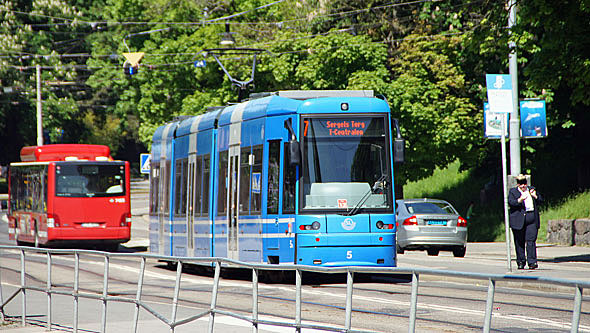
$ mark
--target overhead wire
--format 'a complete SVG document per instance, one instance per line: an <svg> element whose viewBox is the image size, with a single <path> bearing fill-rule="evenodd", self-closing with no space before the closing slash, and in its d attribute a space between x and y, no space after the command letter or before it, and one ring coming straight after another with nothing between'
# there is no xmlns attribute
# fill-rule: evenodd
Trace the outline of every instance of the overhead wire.
<svg viewBox="0 0 590 333"><path fill-rule="evenodd" d="M57 54L43 55L24 52L8 51L3 51L12 55L4 55L0 54L0 58L4 58L15 57L11 54L21 55L21 58L31 57L48 59L53 57L62 58L106 58L117 59L121 57L119 54L106 54L100 55L87 53L67 54ZM354 13L397 6L437 1L435 0L418 0L399 3L392 3L371 8L361 9L322 15L329 17ZM251 43L250 46L263 45L267 45L278 42L292 41L326 35L334 33L350 32L351 28L345 28L311 35L267 42ZM120 66L65 65L55 65L51 66L41 66L42 69L65 68L93 70L93 69L112 68L120 68ZM145 56L157 57L170 56L195 56L200 54L200 52L190 53L146 53ZM193 62L191 60L186 62L162 63L146 64L150 66L167 66L184 65ZM279 0L272 3L255 8L251 10L224 17L226 19L247 13L257 9L263 8L283 1L285 0ZM12 65L8 64L7 67L16 68L22 70L36 67L34 66ZM288 53L307 52L314 50L308 48L304 50L297 50L282 52L280 54ZM385 41L378 41L374 43L381 43L403 41L404 38ZM463 6L483 1L478 0L466 4L458 5L452 7ZM38 16L57 18L56 19L68 20L69 19L43 15ZM426 36L423 38L441 36L441 33L434 35ZM282 22L296 21L297 20L279 21ZM411 15L399 18L406 18L411 17ZM26 14L28 13L14 11L20 13ZM209 20L213 23L216 20ZM342 48L347 46L338 46ZM156 31L162 30L158 28Z"/></svg>

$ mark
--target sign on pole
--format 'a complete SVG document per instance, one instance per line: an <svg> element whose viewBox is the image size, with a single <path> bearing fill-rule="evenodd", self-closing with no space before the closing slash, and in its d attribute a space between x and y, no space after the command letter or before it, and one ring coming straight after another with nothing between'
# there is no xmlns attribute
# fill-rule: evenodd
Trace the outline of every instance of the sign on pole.
<svg viewBox="0 0 590 333"><path fill-rule="evenodd" d="M486 83L489 107L491 112L502 113L500 126L502 133L500 136L501 140L501 149L502 153L501 164L502 165L504 210L506 240L507 260L507 268L510 273L512 271L511 264L510 230L509 226L508 203L507 199L506 158L506 150L505 143L507 116L513 111L512 88L512 81L510 75L502 74L486 74Z"/></svg>
<svg viewBox="0 0 590 333"><path fill-rule="evenodd" d="M504 74L486 74L486 84L489 107L491 112L506 113L510 113L513 111L512 90L512 84L510 75Z"/></svg>
<svg viewBox="0 0 590 333"><path fill-rule="evenodd" d="M151 155L147 153L144 153L140 154L140 173L144 174L148 174L150 173Z"/></svg>
<svg viewBox="0 0 590 333"><path fill-rule="evenodd" d="M521 136L525 138L537 138L546 137L548 133L546 118L546 105L544 100L528 100L520 102Z"/></svg>
<svg viewBox="0 0 590 333"><path fill-rule="evenodd" d="M504 113L492 112L489 109L489 103L485 102L484 105L484 137L492 139L499 139L504 131L501 126ZM507 121L505 125L506 136L508 132L508 125Z"/></svg>

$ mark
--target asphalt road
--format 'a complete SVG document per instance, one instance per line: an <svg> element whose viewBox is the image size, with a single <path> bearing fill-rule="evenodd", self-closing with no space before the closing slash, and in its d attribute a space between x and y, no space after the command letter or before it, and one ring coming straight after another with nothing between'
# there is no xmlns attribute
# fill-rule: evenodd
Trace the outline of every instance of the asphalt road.
<svg viewBox="0 0 590 333"><path fill-rule="evenodd" d="M557 246L541 244L539 248L540 270L507 270L506 243L468 243L466 258L454 258L450 252L442 252L436 257L428 256L425 251L407 251L397 259L399 266L492 274L508 274L534 278L529 281L517 283L497 283L492 329L504 332L556 331L570 331L573 288L535 283L534 277L548 277L590 281L590 248ZM481 331L487 293L487 281L446 277L421 274L416 331L421 332L462 331ZM352 327L356 329L381 332L406 332L408 325L411 285L394 277L356 275L355 280ZM308 323L323 322L341 327L344 323L344 305L346 286L344 277L323 275L306 279L303 289L303 320ZM153 260L147 264L145 293L143 298L154 309L167 318L171 317L176 272ZM177 319L188 317L209 307L212 280L210 274L188 270L183 274L178 303ZM295 285L289 281L277 284L261 283L259 304L261 318L279 321L292 321L294 317ZM230 271L224 274L218 302L223 309L243 312L246 316L252 307L250 273ZM132 240L121 248L122 252L142 252L147 245L147 191L144 182L134 184L132 195ZM109 293L131 298L135 297L139 265L126 259L113 259L109 273ZM86 257L81 260L81 290L101 294L104 268L102 259ZM4 253L0 259L3 300L20 285L19 263L17 254ZM129 304L110 302L108 306L108 320L107 331L131 331L134 308ZM80 328L90 331L100 331L101 302L80 299ZM71 330L73 311L71 296L55 295L53 299L53 321L59 323L64 330ZM53 283L65 289L73 287L72 275L73 259L59 255L55 260ZM27 283L35 283L42 287L46 278L45 255L32 253L27 258ZM32 324L46 322L47 296L43 293L30 291L27 295L29 312L36 315L29 318ZM216 316L216 332L251 332L251 327L247 323L228 316ZM161 322L143 311L140 316L140 331L170 331ZM584 295L579 332L590 332L590 297ZM177 328L175 332L204 331L208 324L205 318ZM13 325L0 328L12 332L43 332L44 328L34 325L23 328ZM5 217L0 223L0 244L14 245L7 238ZM20 313L20 300L6 306L6 314L15 316ZM261 332L293 332L292 328L261 326Z"/></svg>

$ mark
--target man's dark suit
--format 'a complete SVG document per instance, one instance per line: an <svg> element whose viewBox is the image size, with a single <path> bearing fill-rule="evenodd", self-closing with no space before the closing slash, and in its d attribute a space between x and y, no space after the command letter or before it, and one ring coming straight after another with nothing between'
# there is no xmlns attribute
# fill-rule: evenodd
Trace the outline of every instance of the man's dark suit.
<svg viewBox="0 0 590 333"><path fill-rule="evenodd" d="M518 200L522 194L517 187L510 189L508 194L509 214L509 223L514 236L516 255L516 261L520 268L527 260L529 267L536 266L537 262L536 249L536 241L538 230L540 227L540 221L537 203L538 199L533 199L533 203L534 211L527 213L524 201L519 203ZM526 219L526 214L532 214L534 216ZM529 190L535 189L529 186ZM526 247L526 258L525 255L525 245ZM530 221L527 224L526 220Z"/></svg>

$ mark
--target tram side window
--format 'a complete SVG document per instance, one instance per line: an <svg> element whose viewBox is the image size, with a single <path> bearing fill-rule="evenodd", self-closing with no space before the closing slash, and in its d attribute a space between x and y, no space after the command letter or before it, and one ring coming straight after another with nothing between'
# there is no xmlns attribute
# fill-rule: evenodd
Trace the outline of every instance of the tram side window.
<svg viewBox="0 0 590 333"><path fill-rule="evenodd" d="M194 216L201 216L202 194L202 158L199 156L197 156L196 161L196 168L194 178L193 188L194 192Z"/></svg>
<svg viewBox="0 0 590 333"><path fill-rule="evenodd" d="M170 193L170 176L171 178L170 172L171 162L166 160L165 164L164 177L164 181L163 206L164 215L167 216L170 214L170 207L169 203Z"/></svg>
<svg viewBox="0 0 590 333"><path fill-rule="evenodd" d="M187 187L187 171L188 159L181 159L176 161L175 169L175 215L180 216L186 216Z"/></svg>
<svg viewBox="0 0 590 333"><path fill-rule="evenodd" d="M274 140L269 142L269 157L268 176L267 205L267 214L278 214L279 200L280 155L280 140Z"/></svg>
<svg viewBox="0 0 590 333"><path fill-rule="evenodd" d="M208 211L209 205L209 185L210 179L209 181L210 173L210 158L209 154L203 156L203 164L202 162L203 175L202 180L203 178L202 194L203 192L202 201L202 216L208 216L209 210Z"/></svg>
<svg viewBox="0 0 590 333"><path fill-rule="evenodd" d="M295 195L296 173L296 167L289 164L289 159L285 152L285 155L283 165L283 206L282 208L283 214L295 214ZM288 151L287 142L284 145L284 151L287 152Z"/></svg>
<svg viewBox="0 0 590 333"><path fill-rule="evenodd" d="M251 150L251 147L242 147L240 154L240 184L239 193L240 191L239 200L239 210L240 214L245 215L249 215L249 203L250 183L250 179L251 173L249 162Z"/></svg>
<svg viewBox="0 0 590 333"><path fill-rule="evenodd" d="M218 215L224 215L227 211L227 187L229 182L227 173L228 163L228 150L219 153L219 173L218 184L217 199Z"/></svg>
<svg viewBox="0 0 590 333"><path fill-rule="evenodd" d="M151 193L150 200L150 213L158 213L158 206L159 200L158 202L159 192L159 163L152 163L150 167L151 171L150 184Z"/></svg>
<svg viewBox="0 0 590 333"><path fill-rule="evenodd" d="M263 146L259 145L253 147L252 152L254 159L252 167L252 175L250 183L251 185L251 205L250 209L252 214L259 213L261 212L261 206L262 170L262 166Z"/></svg>

